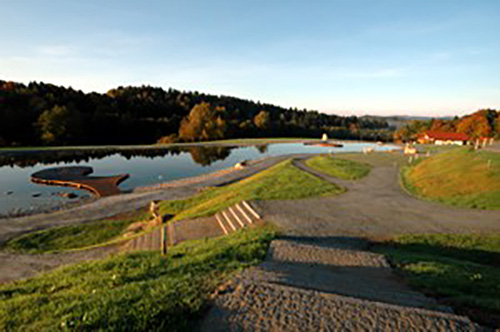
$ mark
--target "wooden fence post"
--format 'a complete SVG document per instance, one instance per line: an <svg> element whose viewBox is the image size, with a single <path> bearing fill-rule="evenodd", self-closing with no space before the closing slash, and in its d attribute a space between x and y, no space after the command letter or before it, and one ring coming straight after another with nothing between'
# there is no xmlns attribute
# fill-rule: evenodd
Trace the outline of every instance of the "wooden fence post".
<svg viewBox="0 0 500 332"><path fill-rule="evenodd" d="M165 215L161 217L161 253L162 255L166 255L167 253L167 249L168 245L167 240L167 227L168 215Z"/></svg>

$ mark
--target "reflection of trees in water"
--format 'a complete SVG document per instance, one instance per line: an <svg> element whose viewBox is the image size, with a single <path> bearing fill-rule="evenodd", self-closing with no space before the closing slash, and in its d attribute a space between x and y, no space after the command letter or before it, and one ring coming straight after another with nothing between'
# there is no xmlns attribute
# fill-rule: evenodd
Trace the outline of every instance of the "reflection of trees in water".
<svg viewBox="0 0 500 332"><path fill-rule="evenodd" d="M129 160L134 157L153 158L178 155L184 152L189 152L195 162L204 166L209 165L218 160L223 160L229 156L230 152L234 147L208 146L192 146L189 147L155 148L141 149L130 149L124 150L113 148L106 148L78 150L56 150L21 152L22 151L7 152L0 156L0 166L17 166L22 168L56 163L75 163L88 162L105 158L114 155L119 155Z"/></svg>
<svg viewBox="0 0 500 332"><path fill-rule="evenodd" d="M266 153L267 151L268 153L268 146L267 144L263 144L261 145L255 145L255 148L262 154Z"/></svg>
<svg viewBox="0 0 500 332"><path fill-rule="evenodd" d="M217 146L195 146L189 148L189 152L194 162L203 166L210 166L213 162L226 159L230 154L233 148L229 147Z"/></svg>

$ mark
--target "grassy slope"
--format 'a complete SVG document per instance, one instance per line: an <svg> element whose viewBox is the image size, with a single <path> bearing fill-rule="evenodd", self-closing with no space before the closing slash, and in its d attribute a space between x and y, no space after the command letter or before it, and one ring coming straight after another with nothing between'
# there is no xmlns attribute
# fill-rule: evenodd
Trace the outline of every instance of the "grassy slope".
<svg viewBox="0 0 500 332"><path fill-rule="evenodd" d="M442 298L461 312L467 313L473 318L484 324L500 326L500 234L484 235L464 235L435 234L431 235L404 235L396 237L380 246L376 246L375 250L388 255L395 264L409 280L412 285L423 289Z"/></svg>
<svg viewBox="0 0 500 332"><path fill-rule="evenodd" d="M291 199L331 195L343 192L343 189L320 179L298 169L292 165L290 160L278 164L264 171L238 182L224 187L212 188L204 191L200 194L186 200L170 201L165 201L160 204L160 213L176 214L174 219L183 219L211 215L234 204L243 200Z"/></svg>
<svg viewBox="0 0 500 332"><path fill-rule="evenodd" d="M330 156L317 156L306 161L307 166L329 175L343 179L348 180L354 180L359 179L368 175L371 169L370 165L366 164L343 159L334 158Z"/></svg>
<svg viewBox="0 0 500 332"><path fill-rule="evenodd" d="M141 213L127 218L119 219L111 219L95 221L77 225L58 227L31 233L12 239L5 244L4 249L29 253L40 253L54 251L83 248L108 242L121 235L128 225L136 221L148 218L146 213Z"/></svg>
<svg viewBox="0 0 500 332"><path fill-rule="evenodd" d="M481 151L476 152L464 149L455 149L437 155L421 162L412 167L403 169L402 174L403 183L408 190L417 196L431 200L437 201L452 205L471 208L490 209L500 209L500 153Z"/></svg>
<svg viewBox="0 0 500 332"><path fill-rule="evenodd" d="M161 257L157 252L147 252L116 256L105 260L71 266L24 281L8 284L0 287L0 330L40 331L45 330L90 330L103 329L112 331L133 330L153 330L186 331L205 309L208 297L218 284L240 269L256 264L265 258L268 245L274 234L271 229L262 227L237 232L225 237L186 243L182 244L171 249L166 257Z"/></svg>

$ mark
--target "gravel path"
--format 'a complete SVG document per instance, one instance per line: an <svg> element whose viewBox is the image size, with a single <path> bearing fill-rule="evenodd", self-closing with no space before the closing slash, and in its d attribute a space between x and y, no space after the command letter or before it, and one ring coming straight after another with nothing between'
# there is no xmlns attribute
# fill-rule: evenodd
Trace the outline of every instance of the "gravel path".
<svg viewBox="0 0 500 332"><path fill-rule="evenodd" d="M302 200L253 202L265 219L278 225L285 235L271 244L268 257L263 264L245 271L223 288L215 298L214 305L200 325L200 331L339 331L461 331L482 330L465 317L455 315L450 308L440 306L436 301L410 289L396 277L383 256L366 251L367 245L364 239L402 233L463 232L483 232L500 231L500 211L478 211L454 208L415 199L400 188L398 180L398 169L392 161L374 163L372 172L366 178L355 181L339 180L311 169L305 165L304 158L299 157L294 162L295 166L325 180L346 187L348 192L337 196Z"/></svg>
<svg viewBox="0 0 500 332"><path fill-rule="evenodd" d="M382 164L376 164L370 174L365 178L355 181L343 181L314 171L307 167L302 160L297 160L295 165L328 181L334 182L347 188L347 192L341 195L328 197L299 200L288 200L278 201L274 200L255 202L255 205L268 220L285 230L288 234L316 236L343 236L381 237L405 233L487 233L500 231L500 211L491 211L457 208L417 199L412 196L402 189L399 183L399 168L389 162Z"/></svg>
<svg viewBox="0 0 500 332"><path fill-rule="evenodd" d="M271 246L268 258L264 264L245 271L222 290L215 300L215 305L209 312L201 324L199 331L471 331L480 329L467 318L455 315L448 308L439 306L435 301L409 289L399 282L391 273L390 267L382 256L364 251L363 241L343 238L303 242L305 239L287 238L274 241Z"/></svg>

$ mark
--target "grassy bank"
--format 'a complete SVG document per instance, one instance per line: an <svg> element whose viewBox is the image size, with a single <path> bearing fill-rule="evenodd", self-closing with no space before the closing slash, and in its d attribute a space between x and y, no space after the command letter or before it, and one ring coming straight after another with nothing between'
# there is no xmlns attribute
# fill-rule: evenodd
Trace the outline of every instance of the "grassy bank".
<svg viewBox="0 0 500 332"><path fill-rule="evenodd" d="M348 180L355 180L359 179L368 175L371 169L371 166L367 164L344 159L340 159L335 157L329 156L316 156L306 161L306 165L321 172L337 178Z"/></svg>
<svg viewBox="0 0 500 332"><path fill-rule="evenodd" d="M374 248L376 251L386 254L399 270L413 286L441 299L444 303L453 307L459 312L466 314L478 322L492 326L500 327L500 234L484 235L466 235L434 234L432 235L404 235L396 237Z"/></svg>
<svg viewBox="0 0 500 332"><path fill-rule="evenodd" d="M331 195L341 193L344 189L329 183L298 169L292 165L290 159L257 174L236 183L221 187L208 189L197 195L188 199L173 201L165 201L160 204L160 211L165 214L173 214L175 220L211 215L230 206L243 200L295 199L319 196Z"/></svg>
<svg viewBox="0 0 500 332"><path fill-rule="evenodd" d="M103 329L111 331L136 330L155 330L184 331L190 328L196 320L204 312L210 294L218 285L237 271L260 262L265 258L268 246L275 233L272 229L260 227L237 232L225 237L185 243L171 249L165 258L154 252L145 252L113 257L105 260L71 266L24 281L8 284L0 287L0 330L7 331L78 330L94 330Z"/></svg>
<svg viewBox="0 0 500 332"><path fill-rule="evenodd" d="M447 152L440 153L413 166L402 169L402 181L407 190L419 197L451 205L470 208L487 209L500 209L500 154L486 151L472 151L468 149L454 149Z"/></svg>
<svg viewBox="0 0 500 332"><path fill-rule="evenodd" d="M13 239L9 241L4 245L3 249L27 253L31 254L82 248L105 243L119 237L131 223L149 218L146 213L141 211L119 216L112 218L75 225L52 228L27 234Z"/></svg>

